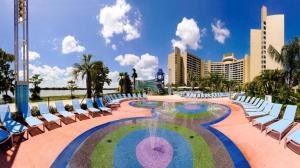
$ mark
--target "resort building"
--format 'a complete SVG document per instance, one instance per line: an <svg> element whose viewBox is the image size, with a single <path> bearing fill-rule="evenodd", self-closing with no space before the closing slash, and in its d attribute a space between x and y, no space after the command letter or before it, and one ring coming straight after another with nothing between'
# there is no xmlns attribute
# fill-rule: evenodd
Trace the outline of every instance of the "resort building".
<svg viewBox="0 0 300 168"><path fill-rule="evenodd" d="M267 9L264 5L261 9L261 25L260 29L251 29L250 32L250 70L249 81L251 81L257 76L264 70L271 69L282 69L281 65L271 58L268 53L268 48L271 44L277 51L280 51L284 44L284 14L272 15L267 16Z"/></svg>
<svg viewBox="0 0 300 168"><path fill-rule="evenodd" d="M260 29L250 29L250 56L246 55L241 59L236 59L233 53L228 53L223 55L223 60L219 62L205 61L200 59L199 57L195 56L188 52L183 52L181 53L180 49L176 47L174 52L169 55L168 60L168 64L169 84L183 85L187 84L188 78L188 73L191 72L198 78L207 76L211 73L218 73L224 75L225 79L230 80L234 80L238 81L242 84L252 81L256 76L260 75L263 70L272 69L282 69L281 65L271 58L267 51L269 46L271 45L278 51L280 51L284 44L284 15L267 15L267 9L264 5L261 9L261 25Z"/></svg>
<svg viewBox="0 0 300 168"><path fill-rule="evenodd" d="M226 80L235 80L241 82L239 83L244 83L248 82L249 70L249 56L247 55L242 59L236 59L233 53L224 54L222 62L213 62L209 60L207 61L202 60L198 57L188 52L181 53L180 49L176 47L174 52L169 55L168 60L169 82L171 84L182 85L186 85L188 82L188 76L191 71L195 75L197 79L207 76L211 73L215 73L222 74Z"/></svg>
<svg viewBox="0 0 300 168"><path fill-rule="evenodd" d="M188 52L181 52L181 50L177 47L175 47L175 49L173 53L169 54L168 59L168 71L169 73L168 80L170 84L174 84L180 86L188 83L188 74L192 72L194 76L198 79L199 79L204 76L204 61L203 61L198 57Z"/></svg>
<svg viewBox="0 0 300 168"><path fill-rule="evenodd" d="M210 60L205 63L207 68L205 68L205 76L208 76L210 72L211 73L215 73L223 75L226 80L233 80L237 81L242 84L248 82L249 70L249 57L247 54L243 59L239 59L239 60L235 58L234 53L228 53L223 55L223 58L221 62L214 62L210 61Z"/></svg>

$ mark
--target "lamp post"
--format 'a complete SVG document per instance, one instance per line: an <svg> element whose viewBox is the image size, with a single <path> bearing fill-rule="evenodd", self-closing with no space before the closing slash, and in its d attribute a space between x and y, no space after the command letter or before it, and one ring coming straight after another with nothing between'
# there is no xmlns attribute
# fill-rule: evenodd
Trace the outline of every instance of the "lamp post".
<svg viewBox="0 0 300 168"><path fill-rule="evenodd" d="M16 94L15 92L16 100L16 107L18 112L23 113L27 113L28 109L29 95L29 64L28 59L29 61L28 39L28 0L14 0L14 54L16 58L15 63L15 71L16 77L15 75L16 83Z"/></svg>

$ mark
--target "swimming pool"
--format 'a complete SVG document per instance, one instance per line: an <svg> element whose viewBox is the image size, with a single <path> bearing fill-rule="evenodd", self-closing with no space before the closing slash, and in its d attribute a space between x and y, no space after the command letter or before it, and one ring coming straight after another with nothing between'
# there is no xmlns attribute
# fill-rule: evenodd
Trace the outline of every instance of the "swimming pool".
<svg viewBox="0 0 300 168"><path fill-rule="evenodd" d="M66 165L70 167L147 167L155 168L174 167L235 167L239 165L248 165L239 150L237 152L226 146L228 139L225 138L219 139L223 134L216 136L218 132L214 132L213 128L210 128L208 123L213 123L229 115L230 110L226 106L202 102L168 102L170 103L155 101L132 101L129 105L139 108L150 108L153 114L153 118L144 118L128 119L105 124L94 128L81 135L64 150L61 156L54 162L53 167L58 167L56 163L60 163L65 160ZM63 159L64 154L71 156L69 159ZM233 159L233 155L239 159ZM233 143L228 146L235 146Z"/></svg>

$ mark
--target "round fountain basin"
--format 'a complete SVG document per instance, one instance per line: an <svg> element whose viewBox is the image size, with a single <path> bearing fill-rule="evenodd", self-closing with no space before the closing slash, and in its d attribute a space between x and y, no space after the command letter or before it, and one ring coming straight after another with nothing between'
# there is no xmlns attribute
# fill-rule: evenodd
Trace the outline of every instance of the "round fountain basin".
<svg viewBox="0 0 300 168"><path fill-rule="evenodd" d="M173 148L171 144L166 140L164 138L156 137L151 136L151 137L146 138L139 143L136 148L136 156L140 164L145 168L164 168L168 166L171 161L173 157Z"/></svg>
<svg viewBox="0 0 300 168"><path fill-rule="evenodd" d="M180 113L191 114L195 114L207 112L208 108L208 105L207 104L197 103L183 103L185 104L180 104L176 106L176 111Z"/></svg>

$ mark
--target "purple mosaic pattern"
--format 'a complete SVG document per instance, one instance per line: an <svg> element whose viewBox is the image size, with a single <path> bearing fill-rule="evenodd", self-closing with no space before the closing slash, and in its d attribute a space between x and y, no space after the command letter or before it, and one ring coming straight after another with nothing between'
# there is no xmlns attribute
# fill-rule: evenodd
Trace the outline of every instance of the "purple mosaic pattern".
<svg viewBox="0 0 300 168"><path fill-rule="evenodd" d="M185 104L184 107L185 109L190 110L195 110L200 109L199 105L195 104Z"/></svg>
<svg viewBox="0 0 300 168"><path fill-rule="evenodd" d="M165 168L169 165L172 160L173 156L173 148L171 144L166 140L164 138L156 137L150 137L143 139L136 147L136 155L137 159L141 165L145 168Z"/></svg>

